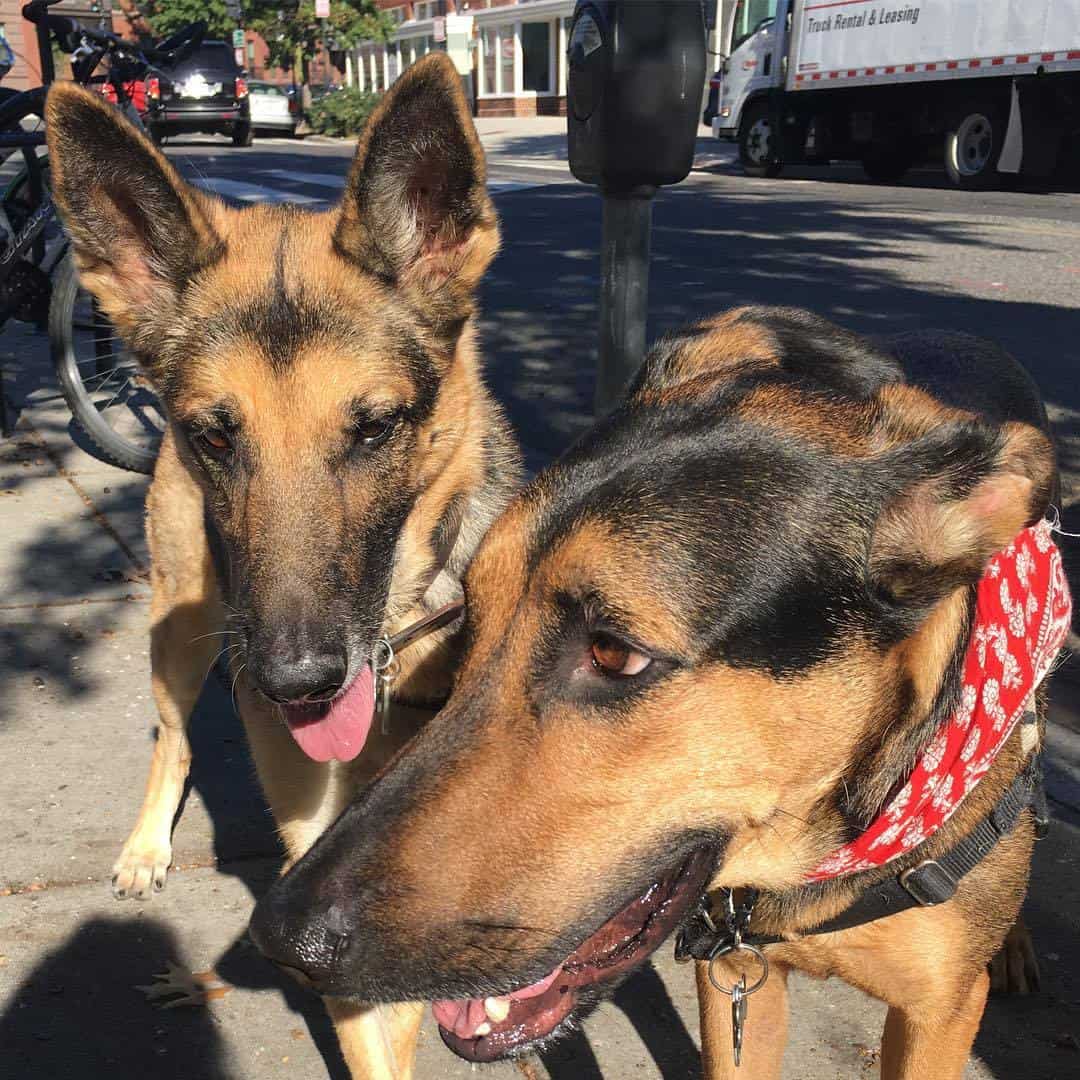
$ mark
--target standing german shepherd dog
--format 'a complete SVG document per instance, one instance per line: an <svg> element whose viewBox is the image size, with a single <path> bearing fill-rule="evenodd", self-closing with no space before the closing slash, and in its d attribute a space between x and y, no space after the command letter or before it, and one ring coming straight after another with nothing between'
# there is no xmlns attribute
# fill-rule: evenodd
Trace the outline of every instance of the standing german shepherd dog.
<svg viewBox="0 0 1080 1080"><path fill-rule="evenodd" d="M498 247L497 219L486 189L483 156L455 70L446 56L434 55L413 66L385 97L361 138L340 207L322 214L282 205L235 210L184 183L167 160L114 110L72 84L57 84L48 99L47 122L55 195L69 229L81 277L160 393L169 422L147 502L152 563L152 680L160 721L143 811L114 868L114 894L144 898L164 886L171 859L171 830L190 764L185 725L216 654L224 647L254 759L291 862L302 854L362 784L416 729L399 711L387 734L373 728L373 648L383 635L460 596L460 579L481 537L516 486L520 463L503 415L480 381L472 321L475 287ZM409 1062L418 1011L394 1010L391 1029L375 1012L338 1004L331 1008L354 1077L399 1075L392 1062ZM405 702L429 706L446 696L455 651L448 631L404 651L395 690Z"/></svg>
<svg viewBox="0 0 1080 1080"><path fill-rule="evenodd" d="M663 342L651 354L624 404L522 492L489 532L466 577L467 645L448 706L259 903L250 932L271 958L303 969L322 992L369 1000L431 999L447 1045L472 1061L514 1054L565 1029L591 1000L647 957L675 928L727 934L728 949L697 963L705 1072L712 1079L734 1075L731 991L762 978L761 958L732 936L737 928L766 955L772 972L748 1002L740 1077L778 1077L785 1043L787 972L840 977L889 1004L881 1066L886 1078L960 1078L984 1008L988 964L1016 916L1025 891L1036 816L1027 764L1040 727L1018 722L1068 626L1068 592L1044 517L1057 477L1040 397L1023 371L1003 352L966 336L910 335L879 346L798 310L741 309ZM902 845L889 864L834 854L858 843L885 807L898 811L880 845ZM908 888L906 910L817 934L853 905L897 897ZM941 768L955 725L959 776L912 791L917 769ZM971 656L1006 673L970 699L967 664ZM983 586L1008 612L979 642ZM1026 685L1018 670L1024 644L1045 643ZM686 920L704 896L731 896L730 923L720 904ZM997 757L971 757L986 736L1000 738ZM1030 583L1025 604L1005 587ZM930 836L929 819L955 810ZM925 799L917 821L902 811ZM1046 597L1031 584L1045 569Z"/></svg>

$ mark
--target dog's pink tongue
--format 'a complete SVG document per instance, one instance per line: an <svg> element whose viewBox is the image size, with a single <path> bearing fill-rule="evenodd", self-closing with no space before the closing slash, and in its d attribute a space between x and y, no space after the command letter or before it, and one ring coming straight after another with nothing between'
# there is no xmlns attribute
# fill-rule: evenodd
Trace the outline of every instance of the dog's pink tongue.
<svg viewBox="0 0 1080 1080"><path fill-rule="evenodd" d="M285 716L290 731L302 750L311 758L320 762L335 760L346 762L356 757L363 747L371 727L374 710L374 678L370 665L366 665L344 693L335 699L327 706L285 706Z"/></svg>
<svg viewBox="0 0 1080 1080"><path fill-rule="evenodd" d="M491 1020L486 1011L485 1000L477 999L439 1000L432 1002L432 1013L438 1024L444 1029L464 1039L477 1037L476 1030L482 1024ZM527 1000L542 994L548 989L562 970L562 964L539 981L504 996L500 1000L510 1002Z"/></svg>

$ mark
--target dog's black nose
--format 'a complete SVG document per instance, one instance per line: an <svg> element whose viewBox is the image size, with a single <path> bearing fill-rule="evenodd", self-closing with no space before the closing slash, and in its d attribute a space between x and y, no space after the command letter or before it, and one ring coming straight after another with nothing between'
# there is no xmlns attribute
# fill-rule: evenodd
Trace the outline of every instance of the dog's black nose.
<svg viewBox="0 0 1080 1080"><path fill-rule="evenodd" d="M276 885L256 906L249 927L250 937L264 955L310 989L320 990L330 985L349 941L342 911L336 904L321 912L303 908L289 902Z"/></svg>
<svg viewBox="0 0 1080 1080"><path fill-rule="evenodd" d="M348 675L348 659L343 648L336 645L318 645L307 643L301 639L280 636L265 646L254 640L249 651L249 666L254 684L265 696L278 703L292 703L329 700L340 690Z"/></svg>

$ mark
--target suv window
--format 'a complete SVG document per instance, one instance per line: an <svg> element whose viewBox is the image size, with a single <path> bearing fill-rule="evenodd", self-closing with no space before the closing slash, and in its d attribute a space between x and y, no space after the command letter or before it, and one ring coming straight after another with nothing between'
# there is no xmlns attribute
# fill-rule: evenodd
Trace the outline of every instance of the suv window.
<svg viewBox="0 0 1080 1080"><path fill-rule="evenodd" d="M178 81L190 73L211 71L226 73L230 76L240 75L241 69L237 64L232 48L223 41L209 41L203 43L194 53L174 70L174 78Z"/></svg>

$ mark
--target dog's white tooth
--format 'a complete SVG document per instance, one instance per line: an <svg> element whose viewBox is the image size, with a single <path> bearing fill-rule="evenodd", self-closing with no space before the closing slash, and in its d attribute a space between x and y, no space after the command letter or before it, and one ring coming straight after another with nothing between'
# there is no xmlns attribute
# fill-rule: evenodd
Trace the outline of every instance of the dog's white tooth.
<svg viewBox="0 0 1080 1080"><path fill-rule="evenodd" d="M483 1022L477 1026L474 1032L474 1037L479 1037L489 1035L492 1029L490 1023L486 1022Z"/></svg>
<svg viewBox="0 0 1080 1080"><path fill-rule="evenodd" d="M486 1014L490 1020L496 1023L500 1023L506 1019L510 1010L510 1002L508 998L504 997L487 997L484 1002L484 1006Z"/></svg>

